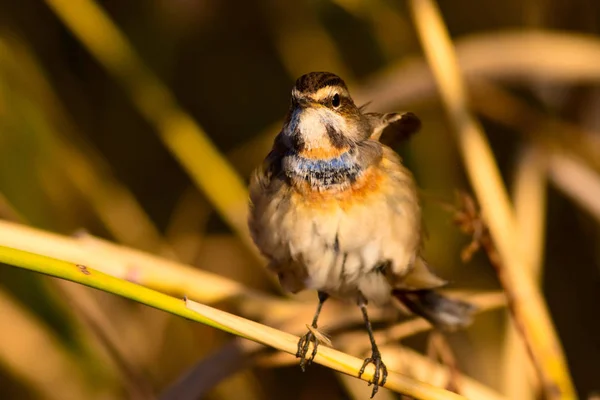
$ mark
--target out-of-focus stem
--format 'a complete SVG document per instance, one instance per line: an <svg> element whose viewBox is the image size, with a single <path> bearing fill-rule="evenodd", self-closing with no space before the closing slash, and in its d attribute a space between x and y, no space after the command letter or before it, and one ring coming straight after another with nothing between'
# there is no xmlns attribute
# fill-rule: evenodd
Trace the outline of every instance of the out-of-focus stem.
<svg viewBox="0 0 600 400"><path fill-rule="evenodd" d="M123 34L102 9L92 0L45 0L54 12L87 49L123 87L141 114L154 126L163 142L183 166L194 182L204 193L223 218L240 236L258 258L258 252L249 237L247 222L248 195L243 181L224 158L196 121L180 107L169 89L143 62Z"/></svg>
<svg viewBox="0 0 600 400"><path fill-rule="evenodd" d="M528 271L527 262L520 253L515 239L517 228L514 214L491 150L478 123L468 110L466 94L451 41L436 4L431 0L411 0L411 9L424 50L435 77L470 179L489 227L491 236L483 245L493 263L497 268L499 278L506 292L511 313L533 360L545 394L548 399L572 399L576 397L562 349L543 299Z"/></svg>
<svg viewBox="0 0 600 400"><path fill-rule="evenodd" d="M532 144L527 143L524 147L517 164L513 194L520 249L522 256L527 260L531 275L539 282L543 264L543 258L546 204L546 159L542 150ZM534 386L531 379L534 368L526 354L522 343L515 328L512 324L508 324L505 333L503 356L503 384L504 392L510 398L527 400L535 398Z"/></svg>

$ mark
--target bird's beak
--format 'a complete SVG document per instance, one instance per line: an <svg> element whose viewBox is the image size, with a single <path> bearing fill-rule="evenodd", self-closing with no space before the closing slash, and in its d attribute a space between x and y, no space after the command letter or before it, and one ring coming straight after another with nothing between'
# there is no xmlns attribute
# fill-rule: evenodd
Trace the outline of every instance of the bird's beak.
<svg viewBox="0 0 600 400"><path fill-rule="evenodd" d="M311 106L311 102L307 99L303 98L295 99L297 98L293 99L292 103L294 110L292 111L296 112L296 110L300 111L307 108Z"/></svg>

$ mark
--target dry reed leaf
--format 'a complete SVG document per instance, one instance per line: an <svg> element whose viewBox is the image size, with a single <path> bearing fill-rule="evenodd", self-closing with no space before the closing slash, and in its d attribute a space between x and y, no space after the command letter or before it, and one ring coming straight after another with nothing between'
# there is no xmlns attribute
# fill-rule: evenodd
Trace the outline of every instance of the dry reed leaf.
<svg viewBox="0 0 600 400"><path fill-rule="evenodd" d="M470 93L473 99L473 106L476 111L502 125L507 126L525 135L527 139L539 146L546 152L558 152L579 157L588 165L600 173L600 147L598 142L593 139L597 133L560 119L549 116L519 98L500 86L477 78L470 87Z"/></svg>
<svg viewBox="0 0 600 400"><path fill-rule="evenodd" d="M319 343L320 344L324 344L329 347L333 348L333 344L331 340L330 335L327 334L322 327L318 328L313 327L309 324L305 324L306 328L313 334L315 338Z"/></svg>

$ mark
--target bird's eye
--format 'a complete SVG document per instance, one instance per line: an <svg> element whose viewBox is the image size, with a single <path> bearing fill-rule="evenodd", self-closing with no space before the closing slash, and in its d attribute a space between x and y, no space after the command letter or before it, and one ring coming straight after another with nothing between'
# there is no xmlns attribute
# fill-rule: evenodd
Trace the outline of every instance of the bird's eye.
<svg viewBox="0 0 600 400"><path fill-rule="evenodd" d="M339 94L335 94L332 98L331 103L334 108L338 108L340 106L341 102Z"/></svg>

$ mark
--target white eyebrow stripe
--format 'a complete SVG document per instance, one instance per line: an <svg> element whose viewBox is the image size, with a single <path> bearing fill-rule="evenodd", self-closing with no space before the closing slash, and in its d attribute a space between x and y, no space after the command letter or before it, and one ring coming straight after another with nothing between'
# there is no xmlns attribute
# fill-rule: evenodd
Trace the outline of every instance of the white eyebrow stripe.
<svg viewBox="0 0 600 400"><path fill-rule="evenodd" d="M315 101L320 101L331 96L333 93L337 93L342 96L349 97L348 92L343 88L339 86L327 86L320 89L315 93L309 96Z"/></svg>

